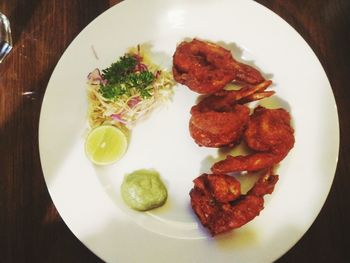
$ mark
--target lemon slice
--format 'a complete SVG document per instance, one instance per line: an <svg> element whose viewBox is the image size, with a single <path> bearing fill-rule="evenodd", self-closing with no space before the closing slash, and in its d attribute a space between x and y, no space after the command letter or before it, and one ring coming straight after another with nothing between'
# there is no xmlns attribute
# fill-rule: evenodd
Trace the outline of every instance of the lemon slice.
<svg viewBox="0 0 350 263"><path fill-rule="evenodd" d="M120 130L116 127L111 125L103 125L95 128L91 130L86 139L85 146L85 151L88 157L94 164L101 165L106 165L111 164L117 161L125 154L128 144L126 135Z"/></svg>

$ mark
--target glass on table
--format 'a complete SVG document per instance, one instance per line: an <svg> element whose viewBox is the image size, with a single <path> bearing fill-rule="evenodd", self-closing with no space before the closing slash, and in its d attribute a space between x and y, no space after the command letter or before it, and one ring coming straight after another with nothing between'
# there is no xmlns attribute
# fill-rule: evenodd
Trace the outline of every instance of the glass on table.
<svg viewBox="0 0 350 263"><path fill-rule="evenodd" d="M0 64L4 59L10 52L12 48L12 39L11 34L10 23L6 16L0 12Z"/></svg>

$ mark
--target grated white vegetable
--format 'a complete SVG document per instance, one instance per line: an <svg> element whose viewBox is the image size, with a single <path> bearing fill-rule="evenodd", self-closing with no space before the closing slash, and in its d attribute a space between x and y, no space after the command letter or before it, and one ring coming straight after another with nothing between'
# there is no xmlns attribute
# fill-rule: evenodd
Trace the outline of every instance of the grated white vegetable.
<svg viewBox="0 0 350 263"><path fill-rule="evenodd" d="M140 94L135 89L131 95L132 96L124 95L115 100L113 99L105 99L100 92L100 83L95 81L88 81L88 101L89 103L88 118L91 128L104 124L110 124L118 126L124 125L126 128L131 129L139 119L144 117L160 104L165 102L171 99L173 92L174 81L171 72L165 70L161 70L155 65L144 59L143 63L147 65L149 71L151 71L156 77L153 83L151 84L152 88L150 91L151 96L147 98L142 98ZM90 72L89 76L93 74Z"/></svg>

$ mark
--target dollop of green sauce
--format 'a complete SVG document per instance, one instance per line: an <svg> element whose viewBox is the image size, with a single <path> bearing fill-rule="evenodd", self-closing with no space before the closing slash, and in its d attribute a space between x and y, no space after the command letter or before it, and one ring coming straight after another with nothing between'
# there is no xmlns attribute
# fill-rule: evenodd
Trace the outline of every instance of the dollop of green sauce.
<svg viewBox="0 0 350 263"><path fill-rule="evenodd" d="M161 206L166 202L167 196L167 189L162 181L158 172L154 170L150 170L142 169L126 175L121 186L121 194L124 201L127 205L136 210L141 211L145 211Z"/></svg>

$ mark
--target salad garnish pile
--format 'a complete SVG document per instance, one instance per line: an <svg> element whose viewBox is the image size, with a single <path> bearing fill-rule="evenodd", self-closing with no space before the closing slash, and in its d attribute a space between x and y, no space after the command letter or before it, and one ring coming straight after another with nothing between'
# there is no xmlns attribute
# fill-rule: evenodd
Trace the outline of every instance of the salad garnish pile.
<svg viewBox="0 0 350 263"><path fill-rule="evenodd" d="M147 58L147 54L141 50L140 46L131 50L107 68L101 70L97 69L88 74L89 119L90 127L95 127L104 124L109 124L117 126L124 126L129 129L133 127L136 121L147 114L156 106L160 103L169 100L172 94L172 88L174 84L171 72L161 69Z"/></svg>

